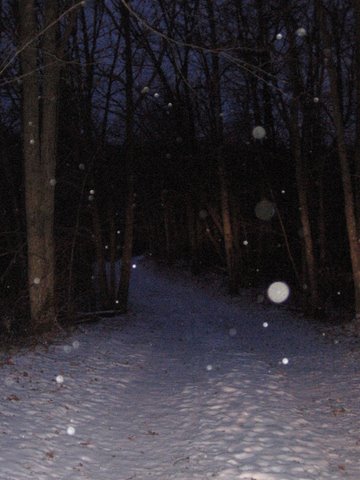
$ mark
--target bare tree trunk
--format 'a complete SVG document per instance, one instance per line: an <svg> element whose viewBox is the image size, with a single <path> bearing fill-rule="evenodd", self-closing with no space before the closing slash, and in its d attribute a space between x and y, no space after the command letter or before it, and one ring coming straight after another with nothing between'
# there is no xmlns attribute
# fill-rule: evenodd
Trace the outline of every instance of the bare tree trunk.
<svg viewBox="0 0 360 480"><path fill-rule="evenodd" d="M320 15L320 26L325 42L324 56L329 77L333 108L333 119L337 135L337 147L340 164L342 182L344 197L344 206L352 269L354 287L355 307L355 315L360 329L360 244L357 237L357 226L354 201L355 197L352 183L350 166L346 147L344 123L342 118L340 100L338 90L338 85L336 68L332 61L331 54L331 39L326 27L325 17L326 13L321 4Z"/></svg>
<svg viewBox="0 0 360 480"><path fill-rule="evenodd" d="M222 215L223 231L224 244L225 248L226 262L229 279L228 291L232 295L238 293L238 274L235 263L235 258L233 236L230 208L230 202L225 167L225 162L222 155L222 151L219 147L217 155L218 169L218 174L220 186L221 211Z"/></svg>
<svg viewBox="0 0 360 480"><path fill-rule="evenodd" d="M46 289L47 293L48 310L47 315L50 321L55 318L56 313L55 288L55 278L56 270L54 224L57 145L58 113L58 101L60 70L60 64L57 58L57 28L52 27L45 31L43 44L44 64L43 95L42 95L40 148L42 173L44 178L42 203L44 236L45 246L44 252L46 257L46 272L44 289ZM57 15L57 2L45 2L45 26L49 25L56 21Z"/></svg>
<svg viewBox="0 0 360 480"><path fill-rule="evenodd" d="M298 129L298 113L297 100L292 101L290 122L292 153L295 161L296 183L299 202L301 224L302 228L304 247L304 251L306 270L306 277L309 284L306 288L310 288L311 308L316 308L320 305L319 297L317 275L316 264L314 250L313 239L311 230L307 188L307 181L306 174L304 170L301 148L300 137Z"/></svg>
<svg viewBox="0 0 360 480"><path fill-rule="evenodd" d="M110 278L109 280L110 290L110 294L109 294L111 302L114 302L116 298L116 229L114 215L114 209L111 201L108 208L109 230L109 242L110 260L110 270L109 274Z"/></svg>
<svg viewBox="0 0 360 480"><path fill-rule="evenodd" d="M356 28L355 32L356 38L355 62L356 68L356 98L357 102L356 121L356 136L354 160L355 166L355 195L356 217L358 230L358 234L360 237L360 0L352 0L353 6L355 12Z"/></svg>
<svg viewBox="0 0 360 480"><path fill-rule="evenodd" d="M95 251L96 263L96 267L97 275L96 280L99 286L99 292L100 308L109 308L108 287L106 269L106 265L104 251L104 246L102 236L102 230L98 210L96 203L94 203L92 207L92 217L94 237Z"/></svg>
<svg viewBox="0 0 360 480"><path fill-rule="evenodd" d="M134 110L133 89L132 45L131 38L129 11L122 3L120 7L123 21L125 44L126 96L126 137L125 141L126 155L126 161L127 195L125 228L123 250L122 255L121 274L118 292L119 308L122 312L126 312L128 307L128 301L131 270L131 264L133 247L135 212L134 178L133 167L134 158L133 147Z"/></svg>
<svg viewBox="0 0 360 480"><path fill-rule="evenodd" d="M325 160L324 159L321 167L321 171L319 175L319 201L318 224L319 246L319 267L321 272L323 273L326 267L327 256L326 227L325 202L324 179Z"/></svg>
<svg viewBox="0 0 360 480"><path fill-rule="evenodd" d="M166 258L167 262L171 263L173 259L173 247L172 243L173 239L172 237L171 218L171 210L169 198L167 190L163 190L161 194L162 203L163 211L163 218L165 238L165 242Z"/></svg>
<svg viewBox="0 0 360 480"><path fill-rule="evenodd" d="M213 103L212 111L213 115L214 131L216 154L218 175L220 188L220 199L223 229L223 234L227 269L229 280L228 289L230 294L236 294L238 291L238 272L236 266L233 240L233 236L230 207L230 202L226 170L226 166L223 154L223 125L221 113L222 108L221 103L221 84L219 58L217 54L213 52L212 57L212 73L210 81L210 96ZM217 37L214 7L212 0L207 0L207 7L209 19L210 35L213 49L217 49Z"/></svg>
<svg viewBox="0 0 360 480"><path fill-rule="evenodd" d="M132 263L132 257L134 234L135 208L134 201L134 180L132 174L128 173L127 182L127 193L125 223L125 228L121 268L121 275L118 292L119 310L124 313L128 310L128 299L130 282Z"/></svg>
<svg viewBox="0 0 360 480"><path fill-rule="evenodd" d="M199 253L198 238L196 224L197 219L194 213L194 207L191 195L189 193L186 199L187 201L186 205L187 223L188 237L190 246L190 252L191 272L195 275L200 272L199 257Z"/></svg>
<svg viewBox="0 0 360 480"><path fill-rule="evenodd" d="M28 280L31 318L33 327L40 321L42 308L42 298L46 292L42 292L41 280L43 273L45 260L43 256L43 234L39 219L40 204L41 200L40 195L41 169L40 165L39 124L39 109L37 73L37 55L35 46L31 44L31 48L27 47L22 50L20 55L23 80L22 81L22 110L23 132L23 145L25 180L25 199L27 226L28 272ZM21 47L34 38L36 33L35 0L26 0L19 9L20 15L21 41Z"/></svg>
<svg viewBox="0 0 360 480"><path fill-rule="evenodd" d="M54 198L56 151L56 124L57 116L56 111L59 70L56 60L56 28L49 28L44 35L44 56L45 68L44 72L42 113L40 117L39 93L40 93L37 69L37 29L35 0L27 0L19 2L21 41L21 50L20 54L23 82L23 141L25 180L25 193L28 249L28 280L32 329L37 332L52 328L56 321L56 314L54 294L55 270L54 236L53 232L54 212ZM56 3L48 2L45 11L45 24L49 26L56 18ZM46 65L50 57L52 66Z"/></svg>

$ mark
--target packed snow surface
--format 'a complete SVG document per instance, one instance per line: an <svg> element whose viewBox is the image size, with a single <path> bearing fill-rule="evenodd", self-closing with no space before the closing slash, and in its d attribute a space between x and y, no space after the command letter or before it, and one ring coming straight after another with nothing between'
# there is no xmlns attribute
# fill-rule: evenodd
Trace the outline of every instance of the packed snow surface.
<svg viewBox="0 0 360 480"><path fill-rule="evenodd" d="M148 479L177 480L234 479L251 480L360 480L359 354L357 345L342 342L336 343L301 319L290 314L283 305L263 306L247 295L232 300L194 282L186 276L161 270L145 259L136 262L131 290L131 310L126 317L104 319L97 323L84 324L70 337L52 346L3 356L1 370L0 453L0 480L38 479L143 480Z"/></svg>

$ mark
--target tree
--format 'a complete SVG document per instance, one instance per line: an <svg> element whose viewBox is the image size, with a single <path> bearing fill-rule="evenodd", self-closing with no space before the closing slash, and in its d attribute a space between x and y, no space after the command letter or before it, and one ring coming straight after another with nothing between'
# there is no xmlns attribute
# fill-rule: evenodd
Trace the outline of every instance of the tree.
<svg viewBox="0 0 360 480"><path fill-rule="evenodd" d="M21 0L19 4L20 24L20 41L19 45L22 79L22 120L24 171L28 264L28 282L32 330L36 332L50 329L55 326L57 311L55 295L55 272L56 268L54 230L54 208L56 177L58 93L63 44L59 40L59 19L58 4L54 2L44 2L43 11L37 11L37 3L33 0ZM40 16L43 16L43 34L39 36L37 23Z"/></svg>
<svg viewBox="0 0 360 480"><path fill-rule="evenodd" d="M334 62L332 44L331 38L327 23L327 12L321 2L319 12L320 26L323 38L324 46L324 60L328 73L329 80L332 99L333 113L333 120L337 137L336 141L337 149L341 172L341 176L344 198L344 208L351 262L354 288L355 304L355 314L357 322L360 326L360 244L358 240L358 231L355 208L355 197L352 176L352 172L348 155L347 148L344 122L339 94L339 82L337 66Z"/></svg>
<svg viewBox="0 0 360 480"><path fill-rule="evenodd" d="M133 78L132 55L132 46L129 11L122 2L120 8L124 28L125 50L125 61L126 81L125 85L126 105L125 132L125 161L127 194L126 199L125 228L120 281L118 291L119 309L126 313L128 306L128 299L131 271L132 265L131 265L133 245L135 209L134 180L133 166L134 161L134 106L133 91L134 85Z"/></svg>
<svg viewBox="0 0 360 480"><path fill-rule="evenodd" d="M211 69L208 80L211 105L212 118L214 145L216 153L217 168L220 190L220 194L222 223L227 269L229 280L229 294L237 294L239 285L238 259L235 254L234 247L233 229L230 208L230 199L226 165L223 149L223 126L222 115L221 78L219 56L215 51L218 44L218 37L216 28L215 13L212 0L207 0L207 7L211 44L213 51L211 55Z"/></svg>

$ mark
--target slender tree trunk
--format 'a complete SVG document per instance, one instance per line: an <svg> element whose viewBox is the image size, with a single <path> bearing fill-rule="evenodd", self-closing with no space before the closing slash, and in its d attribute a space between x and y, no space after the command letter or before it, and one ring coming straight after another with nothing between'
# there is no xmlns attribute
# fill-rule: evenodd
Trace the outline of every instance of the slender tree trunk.
<svg viewBox="0 0 360 480"><path fill-rule="evenodd" d="M222 108L221 97L221 84L219 58L217 54L213 52L212 57L212 69L210 83L210 96L213 103L212 109L213 115L213 124L215 143L217 166L218 175L220 190L220 201L222 218L223 234L227 269L229 280L228 289L230 294L236 294L238 291L238 272L236 267L230 207L230 202L225 160L223 153L223 125L221 113ZM207 0L207 8L208 12L211 42L214 49L217 49L217 37L214 7L212 0Z"/></svg>
<svg viewBox="0 0 360 480"><path fill-rule="evenodd" d="M200 272L199 257L199 253L198 238L196 224L196 216L194 212L194 207L191 195L189 194L187 197L186 209L187 219L187 223L188 237L190 248L190 254L191 270L192 274L196 275Z"/></svg>
<svg viewBox="0 0 360 480"><path fill-rule="evenodd" d="M128 173L127 180L127 190L126 209L125 222L124 239L122 255L121 274L117 297L119 302L119 310L124 314L128 308L128 301L132 262L132 257L134 234L135 208L134 199L135 201L134 190L134 180L132 174ZM132 157L126 157L130 160Z"/></svg>
<svg viewBox="0 0 360 480"><path fill-rule="evenodd" d="M217 155L218 169L218 174L220 186L221 211L222 215L223 233L227 268L229 279L229 283L228 288L231 295L238 293L238 273L236 268L232 225L231 221L230 204L229 193L225 169L225 162L222 153L222 151L219 147Z"/></svg>
<svg viewBox="0 0 360 480"><path fill-rule="evenodd" d="M320 22L320 26L325 42L325 50L324 48L325 61L329 77L333 108L333 120L335 125L337 137L337 148L341 171L341 175L344 198L344 206L352 269L354 287L355 309L355 315L360 329L360 244L358 241L357 226L354 201L355 197L352 182L350 166L346 146L345 133L345 129L341 113L341 107L339 95L336 66L332 63L331 52L331 39L326 27L325 18L326 13L321 5L320 13L321 17Z"/></svg>
<svg viewBox="0 0 360 480"><path fill-rule="evenodd" d="M128 301L131 270L131 265L134 235L135 207L134 179L133 166L134 158L133 147L134 110L133 89L132 45L131 39L129 11L122 3L120 7L123 21L125 44L126 96L126 137L125 141L126 155L126 161L127 195L125 227L120 280L118 291L119 308L121 312L126 312L128 308Z"/></svg>
<svg viewBox="0 0 360 480"><path fill-rule="evenodd" d="M318 199L319 203L318 220L319 249L319 268L323 273L326 267L327 253L326 231L327 231L326 221L325 206L325 200L324 177L325 161L324 159L321 167L321 171L319 175L319 190Z"/></svg>
<svg viewBox="0 0 360 480"><path fill-rule="evenodd" d="M317 275L316 264L309 212L306 174L304 170L299 131L298 128L298 113L297 100L293 100L291 108L290 128L291 134L292 153L295 161L296 181L300 212L300 216L303 236L305 261L306 269L307 287L311 291L309 292L311 303L311 307L314 308L318 307L320 303L319 298Z"/></svg>
<svg viewBox="0 0 360 480"><path fill-rule="evenodd" d="M169 198L167 190L163 190L161 194L162 203L163 209L163 218L165 238L165 243L166 259L168 263L171 263L173 259L173 247L172 243L173 239L172 237L171 218L171 210Z"/></svg>
<svg viewBox="0 0 360 480"><path fill-rule="evenodd" d="M99 286L99 297L100 305L96 306L102 308L109 308L108 286L104 248L101 223L99 216L98 208L95 202L92 207L92 217L94 237L95 251L96 263L96 267L97 275L96 280Z"/></svg>
<svg viewBox="0 0 360 480"><path fill-rule="evenodd" d="M116 299L116 228L114 216L114 209L111 201L108 208L109 232L109 239L110 261L110 270L109 274L110 278L109 280L110 290L110 299L113 303Z"/></svg>

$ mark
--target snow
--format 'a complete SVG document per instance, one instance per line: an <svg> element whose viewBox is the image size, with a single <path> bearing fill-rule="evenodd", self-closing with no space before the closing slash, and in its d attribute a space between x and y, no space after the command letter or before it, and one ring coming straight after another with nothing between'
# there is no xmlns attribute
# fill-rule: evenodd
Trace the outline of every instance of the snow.
<svg viewBox="0 0 360 480"><path fill-rule="evenodd" d="M70 336L47 348L41 347L4 356L1 367L0 456L0 480L44 479L137 480L151 479L174 480L236 479L249 480L356 480L360 479L359 350L357 345L341 340L337 343L305 321L293 316L284 306L260 305L248 294L231 299L195 282L185 275L162 270L146 259L136 259L131 290L131 309L128 316L83 324Z"/></svg>

